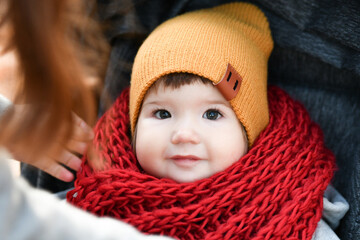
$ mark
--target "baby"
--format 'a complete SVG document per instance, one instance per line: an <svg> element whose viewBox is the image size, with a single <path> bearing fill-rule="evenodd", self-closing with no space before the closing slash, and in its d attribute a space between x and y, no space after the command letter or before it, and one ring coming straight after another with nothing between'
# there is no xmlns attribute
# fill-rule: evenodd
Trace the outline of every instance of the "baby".
<svg viewBox="0 0 360 240"><path fill-rule="evenodd" d="M324 146L321 132L318 126L311 121L305 109L277 87L267 89L267 62L274 45L266 17L257 7L246 3L231 3L212 8L187 13L167 21L154 30L141 46L135 59L132 71L129 106L127 106L128 91L124 92L97 125L96 141L110 168L99 172L93 171L85 162L75 184L75 189L69 192L68 199L76 205L100 215L110 215L130 223L143 232L163 234L180 239L311 239L321 217L323 193L332 176L334 168L334 157ZM132 141L127 136L129 123Z"/></svg>
<svg viewBox="0 0 360 240"><path fill-rule="evenodd" d="M267 96L267 62L273 46L273 42L267 20L260 10L251 5L234 4L222 6L210 12L202 11L179 17L169 21L160 26L148 37L139 50L134 63L131 82L130 103L130 111L131 125L136 144L134 144L138 161L145 171L157 177L167 177L179 182L189 182L208 177L225 169L244 156L262 130L267 126L269 119Z"/></svg>
<svg viewBox="0 0 360 240"><path fill-rule="evenodd" d="M144 170L153 176L170 178L178 182L190 182L205 178L225 169L244 156L248 149L247 137L245 132L230 104L210 80L192 74L176 73L161 78L154 83L145 96L136 126L135 145L137 159Z"/></svg>

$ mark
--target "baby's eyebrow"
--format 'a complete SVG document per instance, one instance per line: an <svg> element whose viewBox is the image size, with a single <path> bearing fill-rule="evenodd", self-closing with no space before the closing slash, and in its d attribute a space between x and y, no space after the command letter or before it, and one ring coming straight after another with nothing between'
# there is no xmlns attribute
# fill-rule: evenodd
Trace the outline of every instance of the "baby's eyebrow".
<svg viewBox="0 0 360 240"><path fill-rule="evenodd" d="M205 100L200 104L213 105L221 105L228 108L232 109L231 104L230 106L229 102L221 100L207 100L209 99ZM156 99L152 100L144 102L142 106L155 105L160 106L168 104L169 102L165 100L159 100Z"/></svg>
<svg viewBox="0 0 360 240"><path fill-rule="evenodd" d="M208 104L219 105L223 105L223 106L231 108L230 104L226 101L225 103L225 101L217 100L207 100L206 103Z"/></svg>
<svg viewBox="0 0 360 240"><path fill-rule="evenodd" d="M143 106L150 105L163 105L165 101L161 101L153 100L155 101L145 102L144 101Z"/></svg>

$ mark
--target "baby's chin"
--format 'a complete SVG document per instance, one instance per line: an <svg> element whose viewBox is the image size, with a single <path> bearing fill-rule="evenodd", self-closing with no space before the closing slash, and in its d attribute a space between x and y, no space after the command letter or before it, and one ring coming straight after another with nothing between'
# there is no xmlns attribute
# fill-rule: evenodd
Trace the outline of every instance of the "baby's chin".
<svg viewBox="0 0 360 240"><path fill-rule="evenodd" d="M181 176L179 177L173 177L169 179L171 179L178 183L190 183L195 182L202 179L209 177L210 176L204 177L196 177L188 176L190 177L186 176Z"/></svg>
<svg viewBox="0 0 360 240"><path fill-rule="evenodd" d="M178 176L180 177L175 177L169 178L179 183L189 183L194 182L198 180L206 178L207 177L201 177L185 176Z"/></svg>
<svg viewBox="0 0 360 240"><path fill-rule="evenodd" d="M173 180L178 183L189 183L194 182L201 179L204 179L211 176L213 174L200 175L194 176L194 174L192 173L182 173L181 175L177 174L169 174L163 175L149 174L159 178L165 178Z"/></svg>
<svg viewBox="0 0 360 240"><path fill-rule="evenodd" d="M193 182L210 177L216 173L211 167L206 160L201 160L194 166L189 167L187 166L180 166L171 162L166 162L169 164L165 164L157 168L151 167L153 168L147 169L144 165L143 169L147 174L152 175L158 178L166 178L171 179L179 183L188 183Z"/></svg>

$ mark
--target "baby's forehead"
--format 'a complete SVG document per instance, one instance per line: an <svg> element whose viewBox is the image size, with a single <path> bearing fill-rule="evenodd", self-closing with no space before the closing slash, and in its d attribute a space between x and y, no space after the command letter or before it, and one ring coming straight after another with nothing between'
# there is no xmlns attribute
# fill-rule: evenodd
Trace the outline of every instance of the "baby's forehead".
<svg viewBox="0 0 360 240"><path fill-rule="evenodd" d="M153 105L155 104L171 106L171 105L178 106L186 106L193 109L197 107L203 108L210 105L214 107L218 105L222 105L233 110L230 102L226 100L219 90L212 84L208 84L197 81L197 82L190 83L175 87L166 85L162 83L154 87L147 92L143 100L143 105Z"/></svg>

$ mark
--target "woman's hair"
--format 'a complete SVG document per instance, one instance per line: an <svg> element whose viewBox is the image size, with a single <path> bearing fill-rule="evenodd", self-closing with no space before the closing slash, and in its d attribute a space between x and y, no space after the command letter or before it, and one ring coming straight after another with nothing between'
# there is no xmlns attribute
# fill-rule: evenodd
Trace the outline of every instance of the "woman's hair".
<svg viewBox="0 0 360 240"><path fill-rule="evenodd" d="M34 157L43 154L58 143L65 143L71 134L73 125L72 111L76 113L89 124L93 124L96 118L96 104L94 92L101 87L100 81L103 77L106 64L108 48L98 23L94 19L90 18L91 12L95 5L83 0L4 0L0 1L1 27L6 26L9 30L6 42L6 50L13 50L17 58L20 76L16 80L21 83L14 100L15 104L26 104L20 112L15 112L15 108L10 108L1 119L0 126L0 144L27 152Z"/></svg>

